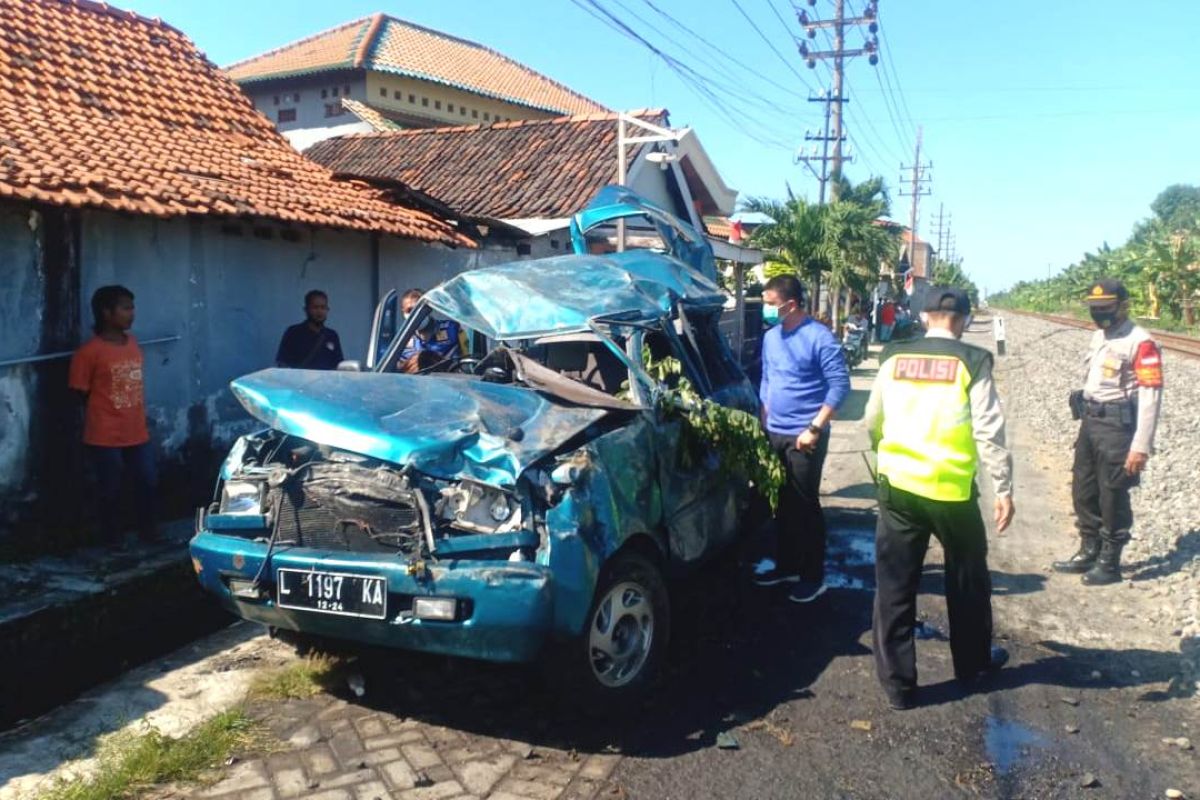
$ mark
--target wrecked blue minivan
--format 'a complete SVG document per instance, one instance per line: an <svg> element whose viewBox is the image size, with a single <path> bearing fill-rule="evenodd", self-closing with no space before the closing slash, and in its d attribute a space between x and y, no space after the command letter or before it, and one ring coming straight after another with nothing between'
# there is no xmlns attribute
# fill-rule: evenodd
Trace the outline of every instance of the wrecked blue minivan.
<svg viewBox="0 0 1200 800"><path fill-rule="evenodd" d="M648 686L665 651L671 621L666 579L718 553L734 540L749 494L747 483L722 476L712 460L682 459L680 419L663 413L657 400L667 388L650 377L643 359L675 357L699 394L754 413L758 401L717 328L726 296L718 289L711 249L694 230L628 191L609 186L572 224L574 254L464 272L427 293L386 344L379 339L394 293L377 310L366 371L263 370L233 381L232 393L267 428L236 441L221 470L212 504L199 512L190 551L202 585L238 616L295 634L499 661L529 661L554 644L564 668L585 699L603 703L635 697ZM400 356L436 320L458 323L462 347L438 362L417 364ZM659 237L661 248L587 256L590 243L609 234L618 219L635 228L637 218Z"/></svg>

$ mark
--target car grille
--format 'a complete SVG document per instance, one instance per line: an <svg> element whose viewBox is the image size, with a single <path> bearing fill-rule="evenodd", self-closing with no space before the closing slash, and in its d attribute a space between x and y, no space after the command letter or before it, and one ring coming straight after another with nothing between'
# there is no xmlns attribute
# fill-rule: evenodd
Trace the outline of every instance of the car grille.
<svg viewBox="0 0 1200 800"><path fill-rule="evenodd" d="M346 468L340 464L335 472L313 469L302 479L295 479L281 489L282 496L272 496L278 504L276 540L278 544L334 550L377 552L416 552L419 547L423 528L421 514L410 491L388 487L381 489L369 475L353 475L354 481L347 480Z"/></svg>

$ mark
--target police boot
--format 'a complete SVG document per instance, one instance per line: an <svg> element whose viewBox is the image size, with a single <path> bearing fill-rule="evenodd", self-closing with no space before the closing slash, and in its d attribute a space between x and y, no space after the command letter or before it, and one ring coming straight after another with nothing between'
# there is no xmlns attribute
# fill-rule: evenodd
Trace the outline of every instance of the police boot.
<svg viewBox="0 0 1200 800"><path fill-rule="evenodd" d="M1120 582L1120 557L1123 545L1103 542L1099 554L1093 566L1081 577L1084 585L1095 586L1108 585Z"/></svg>
<svg viewBox="0 0 1200 800"><path fill-rule="evenodd" d="M1052 566L1054 571L1062 573L1080 574L1088 572L1093 566L1101 549L1099 536L1081 536L1081 543L1078 551L1068 559L1054 562Z"/></svg>

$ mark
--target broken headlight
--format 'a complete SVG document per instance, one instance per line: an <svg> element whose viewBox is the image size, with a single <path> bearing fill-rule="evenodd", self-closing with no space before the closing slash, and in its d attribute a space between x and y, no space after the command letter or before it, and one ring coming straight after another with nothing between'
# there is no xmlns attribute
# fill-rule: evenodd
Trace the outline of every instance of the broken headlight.
<svg viewBox="0 0 1200 800"><path fill-rule="evenodd" d="M505 492L485 485L464 481L441 489L439 499L435 507L435 513L438 518L461 530L479 533L504 532L521 529L521 506L519 501Z"/></svg>
<svg viewBox="0 0 1200 800"><path fill-rule="evenodd" d="M263 515L263 483L253 481L228 480L223 484L220 502L219 513L233 515Z"/></svg>

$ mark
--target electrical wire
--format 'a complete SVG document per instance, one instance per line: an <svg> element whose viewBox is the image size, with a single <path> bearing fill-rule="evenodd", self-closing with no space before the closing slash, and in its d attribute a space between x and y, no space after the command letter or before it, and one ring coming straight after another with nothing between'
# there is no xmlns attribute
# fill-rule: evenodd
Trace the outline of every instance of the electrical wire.
<svg viewBox="0 0 1200 800"><path fill-rule="evenodd" d="M723 47L714 43L663 9L652 0L642 0L646 5L657 14L687 35L692 37L709 49L709 51L723 58L730 63L738 67L756 79L800 99L807 100L807 96L796 91L762 73L761 69L757 69L734 57L725 51Z"/></svg>
<svg viewBox="0 0 1200 800"><path fill-rule="evenodd" d="M769 127L743 108L739 110L729 108L741 99L734 94L731 102L724 101L714 89L714 85L728 93L729 89L718 85L694 68L663 50L640 34L608 9L601 6L597 0L571 0L576 6L607 26L644 47L655 55L684 83L693 89L699 98L716 114L730 125L763 146L792 150L792 144L780 138L768 138L747 129L746 122L751 122L765 129Z"/></svg>

